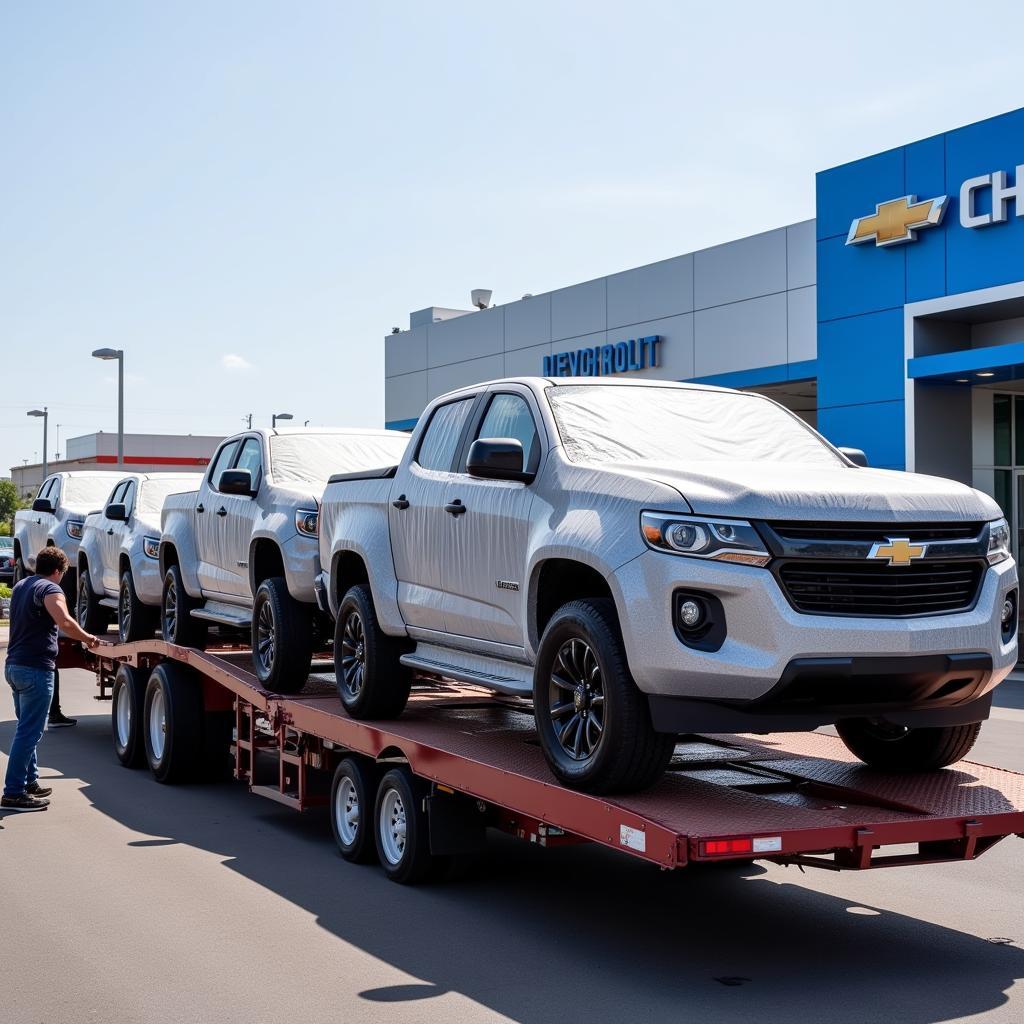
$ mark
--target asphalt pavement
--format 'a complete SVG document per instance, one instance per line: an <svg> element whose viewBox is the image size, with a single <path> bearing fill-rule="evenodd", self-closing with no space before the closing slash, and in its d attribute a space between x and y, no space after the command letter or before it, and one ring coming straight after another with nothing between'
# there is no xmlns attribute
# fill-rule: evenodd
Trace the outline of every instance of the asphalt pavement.
<svg viewBox="0 0 1024 1024"><path fill-rule="evenodd" d="M1024 864L1024 841L1008 839L975 862L835 874L764 865L662 871L590 846L545 850L495 835L486 854L459 879L416 889L387 882L377 868L348 865L336 853L325 812L300 815L249 793L237 782L169 788L118 764L111 748L108 703L97 703L90 673L62 672L63 708L80 719L78 727L45 735L40 750L42 773L55 792L49 811L0 817L0 915L5 983L0 997L0 1024L243 1022L458 1022L716 1024L807 1022L929 1024L941 1021L1014 1022L1024 1021ZM1002 686L997 709L972 757L1024 772L1024 681ZM0 772L15 728L9 691L0 686Z"/></svg>

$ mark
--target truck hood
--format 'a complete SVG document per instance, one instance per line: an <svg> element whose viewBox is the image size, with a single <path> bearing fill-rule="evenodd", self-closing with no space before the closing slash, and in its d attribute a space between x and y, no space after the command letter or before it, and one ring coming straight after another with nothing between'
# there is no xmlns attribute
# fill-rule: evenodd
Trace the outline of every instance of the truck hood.
<svg viewBox="0 0 1024 1024"><path fill-rule="evenodd" d="M875 521L978 521L998 518L1003 514L995 501L981 492L952 480L913 473L856 467L803 466L789 463L706 463L687 469L676 466L643 465L642 470L647 478L676 488L696 513L754 519ZM632 476L641 467L634 463L620 467Z"/></svg>

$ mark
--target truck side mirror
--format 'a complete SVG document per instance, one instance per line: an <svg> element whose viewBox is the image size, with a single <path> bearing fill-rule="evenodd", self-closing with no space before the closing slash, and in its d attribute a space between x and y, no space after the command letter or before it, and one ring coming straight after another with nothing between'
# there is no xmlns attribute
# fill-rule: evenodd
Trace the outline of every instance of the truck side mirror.
<svg viewBox="0 0 1024 1024"><path fill-rule="evenodd" d="M254 496L255 492L253 488L251 472L247 469L231 469L223 472L217 485L217 490L226 494L246 496Z"/></svg>
<svg viewBox="0 0 1024 1024"><path fill-rule="evenodd" d="M839 447L839 451L850 461L856 465L864 468L868 467L868 463L866 455L864 451L860 449L848 447Z"/></svg>
<svg viewBox="0 0 1024 1024"><path fill-rule="evenodd" d="M105 515L108 520L123 522L127 522L127 513L125 503L112 503L106 507Z"/></svg>
<svg viewBox="0 0 1024 1024"><path fill-rule="evenodd" d="M38 498L33 501L32 512L47 513L54 513L54 508L52 502L47 498Z"/></svg>
<svg viewBox="0 0 1024 1024"><path fill-rule="evenodd" d="M522 481L529 482L533 480L535 474L524 471L524 454L521 442L512 438L483 438L475 440L470 449L467 460L467 469L470 475L478 478Z"/></svg>

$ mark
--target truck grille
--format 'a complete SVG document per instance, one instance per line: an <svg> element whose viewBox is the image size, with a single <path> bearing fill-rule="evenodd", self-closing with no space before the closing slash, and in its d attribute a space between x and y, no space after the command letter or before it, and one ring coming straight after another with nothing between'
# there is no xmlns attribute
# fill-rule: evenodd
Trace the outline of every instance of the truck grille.
<svg viewBox="0 0 1024 1024"><path fill-rule="evenodd" d="M789 601L796 610L811 614L880 617L920 616L965 610L973 607L985 569L985 562L972 560L926 561L903 567L864 562L794 560L778 563L774 567L781 586Z"/></svg>
<svg viewBox="0 0 1024 1024"><path fill-rule="evenodd" d="M771 522L772 528L778 536L787 540L831 540L875 542L882 542L891 537L903 537L914 543L959 540L977 537L985 524L978 522L928 523L854 524L842 522Z"/></svg>

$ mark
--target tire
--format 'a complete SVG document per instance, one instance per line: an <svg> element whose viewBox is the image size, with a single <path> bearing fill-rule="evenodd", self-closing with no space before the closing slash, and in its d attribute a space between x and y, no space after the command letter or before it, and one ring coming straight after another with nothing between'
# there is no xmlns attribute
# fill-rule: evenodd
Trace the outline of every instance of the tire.
<svg viewBox="0 0 1024 1024"><path fill-rule="evenodd" d="M637 791L649 787L661 777L672 756L676 737L654 731L647 703L631 676L613 603L609 598L571 601L558 610L547 625L539 646L534 676L534 710L540 744L553 774L564 786L596 794Z"/></svg>
<svg viewBox="0 0 1024 1024"><path fill-rule="evenodd" d="M205 646L207 637L207 622L191 618L191 611L199 607L200 602L190 596L184 587L180 570L177 565L170 565L164 578L160 613L161 617L161 635L166 642L181 646L201 649Z"/></svg>
<svg viewBox="0 0 1024 1024"><path fill-rule="evenodd" d="M90 634L102 635L106 630L109 619L109 611L99 604L99 597L93 590L87 570L77 574L77 594L75 599L76 619L80 627Z"/></svg>
<svg viewBox="0 0 1024 1024"><path fill-rule="evenodd" d="M76 567L71 566L64 575L60 583L61 588L63 591L69 608L73 607L77 601L78 593L78 572ZM108 613L104 619L104 624L99 627L100 634L105 631L106 624L110 622L108 609L103 610Z"/></svg>
<svg viewBox="0 0 1024 1024"><path fill-rule="evenodd" d="M28 571L21 557L19 555L15 561L14 574L12 582L12 588L28 576L31 575Z"/></svg>
<svg viewBox="0 0 1024 1024"><path fill-rule="evenodd" d="M933 771L960 761L970 752L980 732L981 723L932 728L901 728L865 719L852 719L838 722L836 728L840 737L849 750L867 765L885 771L897 773L912 773Z"/></svg>
<svg viewBox="0 0 1024 1024"><path fill-rule="evenodd" d="M137 768L146 763L146 752L143 734L145 721L144 708L147 685L147 674L141 670L122 664L118 669L113 685L111 715L113 745L117 758L124 767Z"/></svg>
<svg viewBox="0 0 1024 1024"><path fill-rule="evenodd" d="M274 577L264 580L258 587L254 601L252 617L252 658L257 677L264 689L281 694L296 694L302 690L309 677L312 658L312 620L311 609L294 599L288 591L284 577Z"/></svg>
<svg viewBox="0 0 1024 1024"><path fill-rule="evenodd" d="M157 665L150 674L145 693L143 730L146 758L153 775L159 783L168 784L195 780L200 776L204 763L204 717L200 679L196 673L180 664L166 661Z"/></svg>
<svg viewBox="0 0 1024 1024"><path fill-rule="evenodd" d="M406 767L390 769L381 779L374 804L374 831L377 854L382 868L389 879L402 884L414 884L424 881L437 871L440 860L431 855L429 845L429 829L426 813L423 809L423 800L426 795L426 788Z"/></svg>
<svg viewBox="0 0 1024 1024"><path fill-rule="evenodd" d="M156 630L158 618L158 610L144 604L138 598L131 571L126 569L121 578L118 605L118 634L121 644L152 638Z"/></svg>
<svg viewBox="0 0 1024 1024"><path fill-rule="evenodd" d="M340 698L348 713L355 719L388 719L398 717L407 703L412 683L412 671L400 662L400 656L408 650L408 645L400 639L388 636L381 631L376 615L369 586L360 583L349 590L340 604L335 628L334 651L336 681Z"/></svg>
<svg viewBox="0 0 1024 1024"><path fill-rule="evenodd" d="M374 837L373 818L379 773L376 765L366 759L347 757L340 762L335 772L331 790L331 821L333 835L343 858L353 863L370 863L377 859L376 841Z"/></svg>

